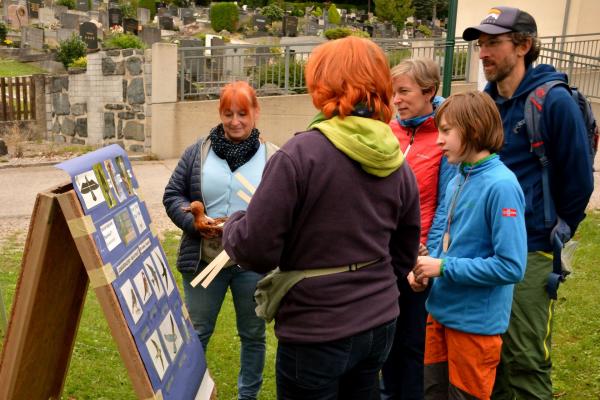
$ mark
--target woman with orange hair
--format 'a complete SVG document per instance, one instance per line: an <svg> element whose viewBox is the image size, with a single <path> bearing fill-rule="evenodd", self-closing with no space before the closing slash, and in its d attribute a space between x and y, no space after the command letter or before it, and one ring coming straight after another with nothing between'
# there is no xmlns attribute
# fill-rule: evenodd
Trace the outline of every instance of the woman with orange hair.
<svg viewBox="0 0 600 400"><path fill-rule="evenodd" d="M255 315L253 295L257 283L262 276L255 272L243 270L232 263L222 270L207 288L190 286L192 279L222 251L221 243L222 229L218 222L235 211L245 209L247 204L235 194L244 187L233 175L239 173L254 185L258 186L267 158L277 150L275 146L261 141L255 125L259 114L259 105L254 89L242 80L225 85L221 92L219 107L221 123L211 130L210 134L186 149L166 187L163 202L169 217L183 232L176 266L182 274L185 300L193 324L205 350L212 334L227 290L231 290L236 314L237 328L241 341L240 370L238 380L238 399L256 399L261 386L265 355L265 323Z"/></svg>
<svg viewBox="0 0 600 400"><path fill-rule="evenodd" d="M315 107L321 111L310 124L308 131L295 135L268 161L261 183L246 211L234 213L224 227L223 246L234 261L245 268L264 273L280 267L266 277L280 276L272 284L281 291L289 288L275 314L275 332L279 340L276 365L278 399L370 399L376 391L378 372L387 356L394 338L395 320L399 313L396 274L407 275L415 263L418 251L420 226L419 195L414 175L404 161L399 145L388 124L392 115L390 73L386 58L381 49L370 40L348 37L325 43L315 49L306 66L306 80Z"/></svg>

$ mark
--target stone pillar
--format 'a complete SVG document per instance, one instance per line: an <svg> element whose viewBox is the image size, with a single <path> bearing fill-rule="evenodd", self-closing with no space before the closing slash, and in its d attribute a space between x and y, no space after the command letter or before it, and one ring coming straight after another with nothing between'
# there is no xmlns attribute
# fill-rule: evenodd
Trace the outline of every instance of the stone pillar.
<svg viewBox="0 0 600 400"><path fill-rule="evenodd" d="M177 102L177 61L178 53L176 44L162 43L154 43L152 47L152 101L154 104L163 103Z"/></svg>
<svg viewBox="0 0 600 400"><path fill-rule="evenodd" d="M32 76L35 89L35 115L36 119L35 123L34 132L35 138L42 139L47 139L46 122L46 102L45 75L41 74L36 74Z"/></svg>

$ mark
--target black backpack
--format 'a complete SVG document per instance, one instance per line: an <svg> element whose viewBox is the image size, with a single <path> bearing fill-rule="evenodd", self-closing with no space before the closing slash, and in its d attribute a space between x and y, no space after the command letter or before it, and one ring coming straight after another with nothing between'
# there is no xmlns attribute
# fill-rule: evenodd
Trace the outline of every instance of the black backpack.
<svg viewBox="0 0 600 400"><path fill-rule="evenodd" d="M551 200L548 169L550 163L546 155L545 148L540 128L540 122L546 94L555 86L563 86L569 90L573 99L580 109L586 129L589 145L589 151L585 156L590 157L592 169L594 164L594 159L597 151L599 135L597 123L592 111L590 101L575 87L569 87L564 81L553 80L545 83L530 92L526 100L524 113L531 150L539 159L542 166L542 183L544 210L544 219L546 228L552 228L554 221L551 220ZM556 299L558 286L565 279L568 272L563 270L560 259L561 250L564 245L561 241L552 240L554 251L553 271L549 276L547 288L551 298Z"/></svg>

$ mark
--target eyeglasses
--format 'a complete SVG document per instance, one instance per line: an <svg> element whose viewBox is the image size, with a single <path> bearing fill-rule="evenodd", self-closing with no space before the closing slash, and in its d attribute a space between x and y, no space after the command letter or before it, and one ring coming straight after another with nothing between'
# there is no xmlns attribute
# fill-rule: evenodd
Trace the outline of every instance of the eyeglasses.
<svg viewBox="0 0 600 400"><path fill-rule="evenodd" d="M512 38L493 38L486 41L479 41L475 43L475 47L479 50L479 49L484 48L493 49L497 47L503 42L512 42Z"/></svg>

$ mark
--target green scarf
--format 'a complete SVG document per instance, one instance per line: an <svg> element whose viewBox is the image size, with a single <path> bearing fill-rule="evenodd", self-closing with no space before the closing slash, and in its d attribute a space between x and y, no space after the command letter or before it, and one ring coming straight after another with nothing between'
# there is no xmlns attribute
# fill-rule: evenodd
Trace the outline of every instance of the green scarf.
<svg viewBox="0 0 600 400"><path fill-rule="evenodd" d="M399 142L388 125L380 121L368 118L352 116L346 116L343 120L336 116L328 119L320 112L310 123L309 129L315 128L322 132L333 144L337 148L353 160L357 161L367 173L380 177L385 177L391 174L402 165L404 158L399 146Z"/></svg>

